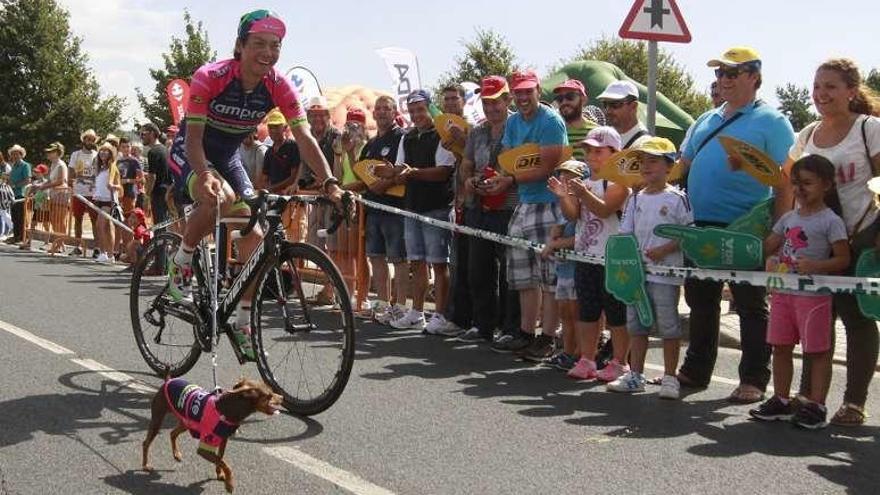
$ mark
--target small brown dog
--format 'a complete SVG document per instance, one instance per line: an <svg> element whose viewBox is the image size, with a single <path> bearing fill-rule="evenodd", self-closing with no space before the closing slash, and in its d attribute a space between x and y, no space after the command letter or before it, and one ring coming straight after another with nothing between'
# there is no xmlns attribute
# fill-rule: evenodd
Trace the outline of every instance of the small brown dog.
<svg viewBox="0 0 880 495"><path fill-rule="evenodd" d="M234 488L232 469L223 459L228 438L235 432L242 421L257 410L268 415L277 414L282 402L281 396L272 392L266 384L243 378L229 391L209 392L180 378L165 381L152 400L150 425L142 449L144 470L152 471L149 461L149 447L160 430L165 415L170 411L178 418L178 424L170 434L172 453L175 460L179 462L183 459L177 443L178 436L188 429L193 437L200 439L198 454L215 465L218 479L224 481L226 490L231 493Z"/></svg>

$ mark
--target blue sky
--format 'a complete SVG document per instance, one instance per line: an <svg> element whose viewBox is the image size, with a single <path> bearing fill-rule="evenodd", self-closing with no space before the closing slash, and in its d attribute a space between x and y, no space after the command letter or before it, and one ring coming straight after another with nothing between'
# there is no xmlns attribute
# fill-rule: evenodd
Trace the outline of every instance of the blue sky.
<svg viewBox="0 0 880 495"><path fill-rule="evenodd" d="M453 58L462 52L461 40L472 38L477 27L494 29L506 37L522 63L545 75L549 66L595 39L616 34L632 4L631 0L592 0L539 4L528 0L492 1L449 1L445 3L337 0L312 1L140 0L58 0L70 13L71 29L83 39L83 45L104 92L127 97L129 104L123 117L132 118L139 116L133 87L153 88L147 69L161 65L161 53L166 50L171 35L183 35L182 8L188 8L195 19L202 20L220 59L231 53L238 17L254 7L275 9L288 24L288 34L278 67L284 70L294 65L305 65L314 71L324 87L359 84L378 89L390 90L390 77L375 50L389 45L412 49L419 58L423 85L433 85L437 77L452 66ZM761 95L772 102L775 87L790 82L811 86L814 68L829 57L850 56L865 70L880 66L875 30L867 20L880 18L880 3L876 0L844 0L837 2L810 0L681 0L677 1L694 39L690 44L662 43L706 89L714 77L704 63L730 46L744 44L758 48L764 61L764 88Z"/></svg>

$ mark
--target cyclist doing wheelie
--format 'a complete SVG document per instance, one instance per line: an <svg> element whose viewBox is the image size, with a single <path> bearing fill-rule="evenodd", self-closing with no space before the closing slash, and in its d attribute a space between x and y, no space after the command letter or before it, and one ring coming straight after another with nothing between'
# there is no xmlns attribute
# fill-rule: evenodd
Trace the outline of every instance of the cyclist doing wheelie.
<svg viewBox="0 0 880 495"><path fill-rule="evenodd" d="M213 228L218 198L223 216L249 216L249 208L241 199L254 197L254 189L241 162L237 149L246 136L251 135L269 111L278 106L288 123L304 160L322 182L324 193L338 204L342 191L309 129L300 99L289 80L275 70L286 29L282 20L269 10L257 10L241 16L234 51L234 58L207 64L199 68L193 75L186 117L171 147L169 164L175 183L175 194L178 204L194 203L194 208L188 218L180 247L174 256L168 260L168 294L175 301L191 300L192 260L196 246ZM255 288L253 284L244 293L236 312L235 336L246 357L251 360L255 358L250 339L251 304ZM261 241L263 234L258 226L238 241L239 257L246 261Z"/></svg>

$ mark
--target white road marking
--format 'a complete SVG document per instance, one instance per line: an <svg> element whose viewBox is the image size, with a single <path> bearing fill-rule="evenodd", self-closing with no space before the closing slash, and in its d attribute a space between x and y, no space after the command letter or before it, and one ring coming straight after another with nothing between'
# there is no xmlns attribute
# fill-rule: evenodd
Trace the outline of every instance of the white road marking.
<svg viewBox="0 0 880 495"><path fill-rule="evenodd" d="M86 359L72 358L71 362L89 370L94 371L98 374L110 380L118 383L133 390L147 394L152 394L156 392L156 388L140 382L130 375L117 371L91 359Z"/></svg>
<svg viewBox="0 0 880 495"><path fill-rule="evenodd" d="M295 466L308 473L326 480L356 495L396 495L390 491L369 482L352 473L343 470L292 447L263 448L265 453ZM157 389L125 373L118 371L92 359L72 357L68 360L73 363L133 390L147 395L156 393ZM53 353L61 355L76 355L73 351L35 335L14 325L4 322L0 319L0 328Z"/></svg>
<svg viewBox="0 0 880 495"><path fill-rule="evenodd" d="M339 487L357 495L394 495L394 492L373 484L353 474L333 466L319 459L313 457L296 448L290 447L274 447L262 449L265 453L297 467L302 470L324 479Z"/></svg>
<svg viewBox="0 0 880 495"><path fill-rule="evenodd" d="M0 320L0 329L4 330L38 346L55 354L62 355L72 355L76 353L64 347L44 339L14 325Z"/></svg>

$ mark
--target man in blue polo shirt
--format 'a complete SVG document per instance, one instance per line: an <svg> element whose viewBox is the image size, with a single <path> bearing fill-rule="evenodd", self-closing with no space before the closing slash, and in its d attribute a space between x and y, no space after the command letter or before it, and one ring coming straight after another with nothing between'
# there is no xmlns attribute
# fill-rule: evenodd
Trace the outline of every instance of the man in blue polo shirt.
<svg viewBox="0 0 880 495"><path fill-rule="evenodd" d="M714 67L720 93L725 103L699 117L690 130L690 137L682 151L682 160L689 169L688 188L696 225L725 227L772 194L776 197L777 215L791 203L790 191L784 187L773 191L745 172L731 167L728 156L717 139L717 135L728 135L752 144L763 151L779 164L783 163L794 140L794 133L788 120L777 110L756 97L762 81L760 56L753 48L735 47L726 51L720 58L708 61L708 67ZM769 363L770 349L766 342L766 333L768 314L765 288L732 283L731 287L740 321L742 355L739 367L740 384L729 397L731 401L744 403L761 401L770 377ZM685 297L691 309L689 345L685 360L679 372L679 379L683 385L706 386L712 374L717 354L722 283L689 279L685 283Z"/></svg>
<svg viewBox="0 0 880 495"><path fill-rule="evenodd" d="M517 184L519 201L508 228L509 235L544 244L548 242L551 227L559 223L562 217L556 196L547 188L547 180L561 160L563 149L568 143L565 123L558 113L539 102L540 90L537 75L533 71L516 72L512 75L511 86L518 112L508 119L501 144L506 150L530 143L540 144L540 166L516 174L489 178L490 183L510 187ZM501 338L491 348L497 352L523 352L528 359L537 360L552 355L553 341L558 323L554 294L555 286L555 263L542 259L532 251L510 248L507 255L507 275L509 289L519 291L521 308L521 326L518 334ZM539 305L542 309L542 335L535 336Z"/></svg>

